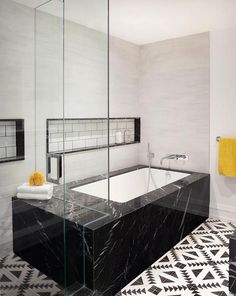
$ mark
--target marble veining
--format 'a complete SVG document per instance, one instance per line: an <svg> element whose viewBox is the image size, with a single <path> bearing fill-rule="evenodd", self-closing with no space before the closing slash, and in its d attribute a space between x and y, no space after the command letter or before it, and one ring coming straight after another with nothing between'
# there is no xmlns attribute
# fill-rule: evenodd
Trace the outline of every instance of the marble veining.
<svg viewBox="0 0 236 296"><path fill-rule="evenodd" d="M112 296L152 263L159 258L208 217L209 213L209 174L191 173L189 176L131 200L125 203L112 202L71 190L80 185L107 178L105 175L66 184L65 197L63 185L55 187L54 196L50 201L25 201L13 199L13 220L14 252L57 282L64 286L64 268L66 263L67 273L67 284L71 286L83 284L92 291L96 291L104 296ZM113 172L111 176L146 167L141 165ZM40 261L37 255L40 250L41 256ZM65 253L67 260L63 261ZM26 228L27 223L32 226Z"/></svg>
<svg viewBox="0 0 236 296"><path fill-rule="evenodd" d="M70 182L65 185L55 187L53 197L49 202L35 201L26 201L30 204L60 216L64 216L64 200L66 203L66 218L72 221L75 221L76 214L74 213L79 212L80 221L78 221L80 224L95 228L124 215L132 212L154 201L172 193L177 193L180 189L201 179L202 178L209 176L208 174L192 172L185 172L190 174L190 175L180 180L136 198L126 203L121 204L121 203L104 200L100 198L71 190L73 188L93 182L105 179L108 177L102 175L77 181ZM110 173L110 176L114 176L137 169L147 167L143 165L139 165L123 169ZM81 217L85 217L82 212L88 213L92 210L94 215L99 216L104 215L104 219L92 223L97 218L92 215L91 219L86 219L82 220ZM194 200L197 204L198 199Z"/></svg>

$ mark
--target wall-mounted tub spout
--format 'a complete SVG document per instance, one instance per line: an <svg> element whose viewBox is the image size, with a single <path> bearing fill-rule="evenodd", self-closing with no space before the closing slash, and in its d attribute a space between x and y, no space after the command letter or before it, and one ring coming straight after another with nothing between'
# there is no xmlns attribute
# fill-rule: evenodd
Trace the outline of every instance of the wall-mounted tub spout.
<svg viewBox="0 0 236 296"><path fill-rule="evenodd" d="M183 160L187 160L188 156L187 158L187 155L183 154L171 154L166 156L161 158L160 163L162 165L163 165L163 161L166 159L173 159L177 160L181 159Z"/></svg>

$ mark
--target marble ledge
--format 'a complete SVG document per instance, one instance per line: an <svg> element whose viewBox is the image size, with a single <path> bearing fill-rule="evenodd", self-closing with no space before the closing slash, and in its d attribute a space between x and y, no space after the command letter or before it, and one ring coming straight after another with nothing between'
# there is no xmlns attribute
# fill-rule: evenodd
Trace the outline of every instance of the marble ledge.
<svg viewBox="0 0 236 296"><path fill-rule="evenodd" d="M179 171L180 172L189 173L189 176L143 195L124 203L120 203L103 199L97 197L72 190L73 188L93 182L105 179L105 176L98 176L68 183L65 189L63 185L60 185L54 188L54 193L53 198L49 201L39 201L25 200L26 203L66 219L70 221L93 230L133 212L151 203L155 202L161 206L172 208L174 207L182 211L185 211L185 201L181 201L181 199L176 203L177 196L181 196L180 191L184 191L187 186L196 182L202 179L208 179L210 178L209 174L193 172ZM187 210L195 214L205 215L204 211L208 209L208 200L206 199L205 207L202 197L201 199L196 196L190 200L192 200L191 207ZM110 174L111 177L146 167L143 165L138 165L124 169L115 171ZM201 194L201 188L199 187L198 193ZM204 212L199 212L199 209ZM169 197L165 199L166 195ZM12 201L16 200L14 197Z"/></svg>

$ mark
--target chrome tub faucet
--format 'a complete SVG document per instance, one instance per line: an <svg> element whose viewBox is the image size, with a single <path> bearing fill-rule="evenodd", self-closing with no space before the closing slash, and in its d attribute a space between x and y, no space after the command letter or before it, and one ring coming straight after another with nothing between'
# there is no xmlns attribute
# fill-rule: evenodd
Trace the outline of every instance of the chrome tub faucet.
<svg viewBox="0 0 236 296"><path fill-rule="evenodd" d="M181 159L183 160L187 160L187 155L183 154L172 154L168 155L164 157L161 158L160 163L162 165L163 165L163 161L166 159L173 159L177 160Z"/></svg>

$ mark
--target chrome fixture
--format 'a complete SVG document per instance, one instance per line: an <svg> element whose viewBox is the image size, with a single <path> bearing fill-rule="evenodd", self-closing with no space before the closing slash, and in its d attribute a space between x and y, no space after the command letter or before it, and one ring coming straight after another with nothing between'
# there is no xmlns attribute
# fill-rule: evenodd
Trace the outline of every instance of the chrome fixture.
<svg viewBox="0 0 236 296"><path fill-rule="evenodd" d="M62 176L62 155L60 154L52 153L48 153L46 159L47 157L46 166L46 180L49 182L56 184L60 184L60 183Z"/></svg>
<svg viewBox="0 0 236 296"><path fill-rule="evenodd" d="M161 158L160 163L162 165L164 160L167 159L171 159L180 160L178 159L186 160L187 158L188 157L184 154L171 154L166 156Z"/></svg>
<svg viewBox="0 0 236 296"><path fill-rule="evenodd" d="M151 159L155 157L155 153L151 152L150 145L150 143L148 143L148 150L147 155L149 163L150 163Z"/></svg>

